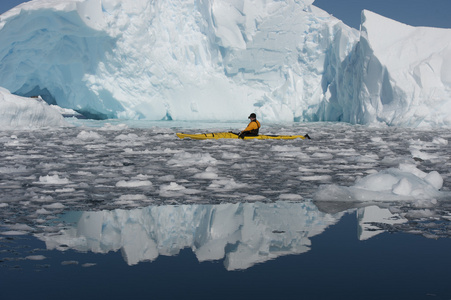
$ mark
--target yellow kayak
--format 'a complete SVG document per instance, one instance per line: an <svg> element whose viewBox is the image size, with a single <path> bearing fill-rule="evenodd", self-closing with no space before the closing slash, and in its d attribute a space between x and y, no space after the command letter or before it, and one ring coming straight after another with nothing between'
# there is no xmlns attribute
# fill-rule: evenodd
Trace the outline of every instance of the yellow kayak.
<svg viewBox="0 0 451 300"><path fill-rule="evenodd" d="M199 140L212 139L237 139L239 138L238 134L230 132L220 132L216 133L194 134L175 133L181 139L187 138ZM302 139L310 139L309 135L302 136L304 135L260 135L256 136L246 136L243 138L247 140L250 139L259 139L263 140L266 139L287 140L291 140L299 138Z"/></svg>

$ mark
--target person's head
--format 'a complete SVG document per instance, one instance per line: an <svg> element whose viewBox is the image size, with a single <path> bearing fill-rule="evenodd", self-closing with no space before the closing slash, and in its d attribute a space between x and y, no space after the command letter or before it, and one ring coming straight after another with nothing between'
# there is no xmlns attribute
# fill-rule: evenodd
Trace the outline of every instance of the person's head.
<svg viewBox="0 0 451 300"><path fill-rule="evenodd" d="M249 117L248 118L248 119L255 120L256 118L256 114L255 113L251 113Z"/></svg>

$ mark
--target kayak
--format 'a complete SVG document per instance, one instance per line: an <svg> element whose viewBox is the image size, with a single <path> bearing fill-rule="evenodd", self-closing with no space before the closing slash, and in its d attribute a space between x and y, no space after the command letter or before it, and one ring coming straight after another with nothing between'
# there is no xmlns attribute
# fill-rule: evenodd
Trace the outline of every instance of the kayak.
<svg viewBox="0 0 451 300"><path fill-rule="evenodd" d="M238 133L228 132L219 132L217 133L193 134L176 133L177 136L182 139L187 138L199 140L212 139L239 139ZM242 139L257 139L264 140L268 139L283 140L292 140L300 138L301 139L310 139L309 135L260 135L256 136L246 136Z"/></svg>

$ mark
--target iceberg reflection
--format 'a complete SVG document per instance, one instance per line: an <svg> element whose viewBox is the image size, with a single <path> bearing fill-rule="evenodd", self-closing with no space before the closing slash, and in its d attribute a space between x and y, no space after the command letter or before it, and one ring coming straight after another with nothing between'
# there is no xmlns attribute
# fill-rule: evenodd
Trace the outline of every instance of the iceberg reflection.
<svg viewBox="0 0 451 300"><path fill-rule="evenodd" d="M91 251L97 253L104 253L121 250L123 257L130 266L143 261L153 261L160 255L172 256L178 254L183 248L191 248L199 261L219 260L223 259L227 270L245 269L259 263L285 255L305 253L310 250L311 243L310 238L320 234L328 227L336 223L343 214L331 214L320 212L312 202L297 203L283 202L274 203L245 203L210 205L152 206L140 209L128 210L74 212L64 215L62 219L73 222L73 227L66 228L57 235L42 234L38 237L45 242L48 249Z"/></svg>
<svg viewBox="0 0 451 300"><path fill-rule="evenodd" d="M438 239L441 238L451 238L451 205L449 201L438 201L432 198L432 200L400 202L375 202L323 201L314 202L321 212L332 214L347 211L356 210L358 239L361 240L366 240L384 232L400 232L421 235L426 238Z"/></svg>
<svg viewBox="0 0 451 300"><path fill-rule="evenodd" d="M48 249L66 250L71 249L85 252L104 253L120 250L125 261L131 266L143 261L153 261L161 255L168 256L177 255L182 249L190 248L199 261L223 260L227 270L246 269L255 265L281 256L309 252L311 244L311 238L320 234L328 227L335 224L347 213L356 211L357 221L357 239L366 240L386 231L398 231L422 235L428 238L450 237L450 211L447 205L427 208L417 208L398 204L352 203L325 202L315 203L309 201L300 203L279 201L274 203L233 203L214 205L179 205L153 206L129 210L70 212L62 216L62 220L72 225L61 230L57 234L45 231L34 235L44 241Z"/></svg>

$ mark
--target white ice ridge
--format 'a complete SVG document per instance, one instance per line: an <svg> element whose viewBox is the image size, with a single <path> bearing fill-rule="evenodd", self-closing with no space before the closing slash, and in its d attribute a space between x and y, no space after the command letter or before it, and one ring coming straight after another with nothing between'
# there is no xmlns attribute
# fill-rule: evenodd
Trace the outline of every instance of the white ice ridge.
<svg viewBox="0 0 451 300"><path fill-rule="evenodd" d="M227 270L245 269L259 263L285 255L303 253L310 250L311 242L310 238L321 233L328 227L336 223L341 218L342 213L333 215L322 213L310 202L301 203L279 202L270 204L258 203L249 203L210 205L152 206L143 209L88 212L70 214L65 217L78 220L74 227L62 230L59 235L51 234L41 234L40 238L45 241L48 249L72 249L102 253L121 250L125 260L130 266L143 261L153 261L161 255L171 256L178 254L183 248L191 248L196 255L199 261L204 261L225 259L224 263Z"/></svg>
<svg viewBox="0 0 451 300"><path fill-rule="evenodd" d="M391 201L410 201L414 202L429 201L436 204L438 198L439 199L450 196L450 192L440 191L443 185L443 178L438 172L434 171L426 173L418 169L415 165L406 164L402 164L397 168L390 168L367 176L359 179L351 187L335 185L324 185L320 187L313 197L317 201L336 201L345 202L349 201L368 202L374 201L378 202Z"/></svg>
<svg viewBox="0 0 451 300"><path fill-rule="evenodd" d="M348 57L342 82L345 89L338 88L337 105L343 108L343 121L363 124L380 123L413 127L426 126L446 126L451 125L451 29L416 27L409 26L389 19L368 11L363 11L360 40L353 52Z"/></svg>
<svg viewBox="0 0 451 300"><path fill-rule="evenodd" d="M15 94L26 96L40 95L49 103L76 110L91 117L106 118L132 118L188 120L236 120L245 118L252 110L264 121L341 121L365 124L379 123L410 126L442 126L451 124L451 65L450 30L444 29L410 27L367 11L363 12L362 29L360 33L313 5L313 0L268 1L264 0L187 0L161 1L139 0L34 0L16 7L0 16L0 84Z"/></svg>
<svg viewBox="0 0 451 300"><path fill-rule="evenodd" d="M30 129L42 127L53 127L70 126L63 118L61 114L41 99L38 98L34 99L21 97L13 95L7 90L0 87L0 128L3 130L26 129Z"/></svg>

